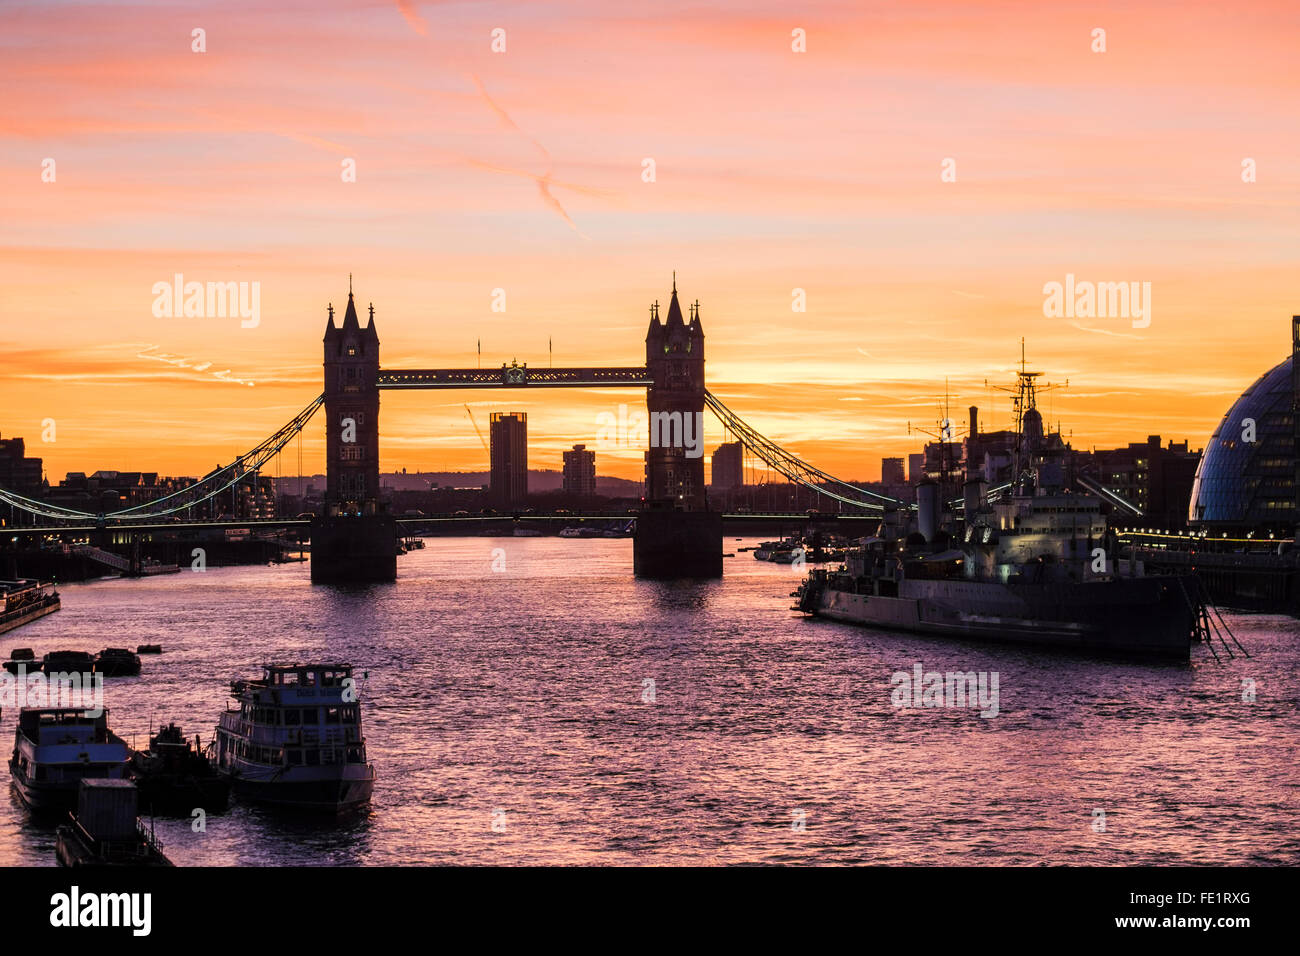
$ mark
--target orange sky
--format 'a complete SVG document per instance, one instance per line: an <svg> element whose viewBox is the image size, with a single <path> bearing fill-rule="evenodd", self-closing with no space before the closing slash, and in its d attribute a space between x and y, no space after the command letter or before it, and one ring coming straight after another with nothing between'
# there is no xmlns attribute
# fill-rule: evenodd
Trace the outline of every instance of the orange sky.
<svg viewBox="0 0 1300 956"><path fill-rule="evenodd" d="M0 434L24 436L55 482L68 470L141 469L196 475L246 450L318 395L326 302L342 307L351 271L361 306L374 301L385 367L460 366L511 360L544 366L551 337L557 365L640 364L649 302L666 302L673 269L685 301L700 300L711 390L755 427L824 469L848 478L878 478L881 457L920 449L907 421L932 426L947 377L956 410L978 403L991 427L1009 423L1009 403L983 383L1008 383L1025 336L1031 365L1070 385L1044 409L1083 447L1110 447L1158 433L1201 446L1239 391L1287 354L1300 246L1300 8L1294 3L747 3L631 5L600 3L41 3L0 8L0 209ZM644 404L643 392L385 392L381 420L383 469L484 469L487 458L462 408L528 411L532 468L559 468L561 448L595 440L600 413ZM1151 282L1153 320L1046 318L1042 287L1070 273L1082 280ZM179 272L192 281L260 283L260 324L219 317L154 317L152 287ZM599 473L640 477L640 452L597 448ZM306 469L321 468L319 434L303 444ZM791 312L793 288L806 289L807 312ZM791 51L792 29L806 30L807 53ZM206 30L206 53L191 52L193 28ZM1242 159L1256 160L1257 182L1242 182ZM955 159L956 182L940 181L943 159ZM1094 27L1106 30L1106 52L1092 53ZM495 288L506 290L506 313L490 310ZM343 159L356 160L356 183L341 179ZM656 161L656 182L642 182L643 159ZM56 421L56 441L40 441L44 419ZM490 49L496 27L506 30L506 52ZM56 181L41 181L44 159L55 160Z"/></svg>

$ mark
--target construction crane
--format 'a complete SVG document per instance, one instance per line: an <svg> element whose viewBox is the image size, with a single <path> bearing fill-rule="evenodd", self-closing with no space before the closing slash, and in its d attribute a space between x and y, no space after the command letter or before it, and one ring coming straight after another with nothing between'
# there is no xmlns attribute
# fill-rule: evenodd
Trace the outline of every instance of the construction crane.
<svg viewBox="0 0 1300 956"><path fill-rule="evenodd" d="M490 448L488 443L484 438L476 422L469 406L466 403L464 406L468 416L486 452L490 455Z"/></svg>

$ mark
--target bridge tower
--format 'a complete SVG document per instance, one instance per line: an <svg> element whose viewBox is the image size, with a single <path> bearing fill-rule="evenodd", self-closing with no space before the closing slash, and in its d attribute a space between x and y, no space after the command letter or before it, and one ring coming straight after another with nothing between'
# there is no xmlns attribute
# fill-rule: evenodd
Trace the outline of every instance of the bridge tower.
<svg viewBox="0 0 1300 956"><path fill-rule="evenodd" d="M327 449L327 480L326 503L329 513L359 515L377 514L379 510L378 416L379 410L379 343L371 305L369 322L364 329L360 326L351 288L341 329L335 325L331 304L324 339L324 384Z"/></svg>
<svg viewBox="0 0 1300 956"><path fill-rule="evenodd" d="M645 457L645 505L638 518L634 549L634 571L638 576L658 578L722 576L722 536L721 513L709 512L704 474L704 443L703 426L706 392L704 372L704 336L697 303L691 306L689 323L682 316L674 277L666 322L660 320L657 301L651 309L651 319L646 339L646 365L652 384L647 387L650 438Z"/></svg>
<svg viewBox="0 0 1300 956"><path fill-rule="evenodd" d="M698 304L691 306L690 324L684 321L678 298L675 275L666 322L660 323L657 302L652 308L652 316L646 339L646 366L653 383L646 392L650 424L650 446L645 455L646 502L684 511L697 511L706 508L703 449L703 421L705 405L704 336L698 313Z"/></svg>
<svg viewBox="0 0 1300 956"><path fill-rule="evenodd" d="M372 304L367 326L360 326L350 282L348 300L342 327L334 325L334 310L330 304L324 340L324 408L326 427L327 483L323 514L313 519L311 534L311 574L313 582L391 581L395 579L397 530L394 517L384 513L380 501L378 424L379 402L379 345Z"/></svg>

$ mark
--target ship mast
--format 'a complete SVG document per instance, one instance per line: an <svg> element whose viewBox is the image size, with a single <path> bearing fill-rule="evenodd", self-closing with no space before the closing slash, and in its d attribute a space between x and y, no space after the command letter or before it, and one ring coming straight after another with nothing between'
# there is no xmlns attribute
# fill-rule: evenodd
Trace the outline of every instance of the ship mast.
<svg viewBox="0 0 1300 956"><path fill-rule="evenodd" d="M1068 386L1068 379L1064 386L1047 383L1040 384L1036 380L1042 376L1042 372L1028 370L1025 349L1025 341L1022 336L1021 343L1022 356L1017 373L1016 387L992 386L992 388L1012 393L1012 404L1015 426L1014 459L1012 463L1012 480L1017 482L1028 465L1029 454L1025 444L1024 420L1027 414L1037 409L1037 397L1040 391L1044 392Z"/></svg>

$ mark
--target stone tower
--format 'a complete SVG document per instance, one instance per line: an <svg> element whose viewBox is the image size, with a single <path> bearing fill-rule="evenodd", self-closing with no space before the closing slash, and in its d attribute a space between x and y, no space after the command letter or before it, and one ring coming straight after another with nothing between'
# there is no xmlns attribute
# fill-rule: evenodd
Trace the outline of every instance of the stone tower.
<svg viewBox="0 0 1300 956"><path fill-rule="evenodd" d="M327 453L327 478L326 505L328 515L373 515L379 511L378 379L379 367L379 346L372 305L367 326L360 327L351 288L342 327L336 327L331 304L324 339L324 383Z"/></svg>
<svg viewBox="0 0 1300 956"><path fill-rule="evenodd" d="M703 449L703 424L705 403L704 338L697 303L691 307L689 323L684 320L678 300L674 273L672 293L666 321L660 322L657 301L651 310L651 319L646 339L646 365L653 382L647 391L650 432L650 443L646 455L646 504L688 511L704 510L706 504Z"/></svg>

